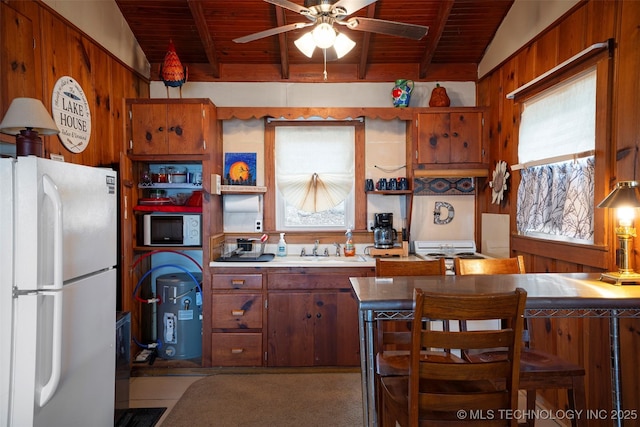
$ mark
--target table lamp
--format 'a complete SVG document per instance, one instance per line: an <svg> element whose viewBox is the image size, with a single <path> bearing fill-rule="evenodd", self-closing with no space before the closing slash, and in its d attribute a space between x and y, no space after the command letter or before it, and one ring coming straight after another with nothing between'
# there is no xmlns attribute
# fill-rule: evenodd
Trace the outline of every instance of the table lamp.
<svg viewBox="0 0 640 427"><path fill-rule="evenodd" d="M633 224L636 208L640 207L640 189L637 181L622 181L617 183L613 190L597 207L611 208L615 209L619 225L615 229L616 235L619 241L619 248L616 252L616 262L618 266L618 272L609 272L601 274L601 280L611 283L619 285L640 283L640 274L636 273L630 266L629 253L631 249L631 239L636 236L636 230Z"/></svg>
<svg viewBox="0 0 640 427"><path fill-rule="evenodd" d="M7 134L16 136L16 155L21 156L34 155L38 157L43 157L43 144L39 134L48 135L58 134L59 130L44 105L40 100L32 98L24 98L20 97L12 100L9 108L0 125L0 132Z"/></svg>

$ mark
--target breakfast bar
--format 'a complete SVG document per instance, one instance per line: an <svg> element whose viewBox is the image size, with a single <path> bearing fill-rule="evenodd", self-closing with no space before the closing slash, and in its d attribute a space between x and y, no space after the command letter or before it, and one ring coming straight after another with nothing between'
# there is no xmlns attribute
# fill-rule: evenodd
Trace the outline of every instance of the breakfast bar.
<svg viewBox="0 0 640 427"><path fill-rule="evenodd" d="M592 273L536 273L532 274L474 276L366 277L351 277L350 281L359 303L359 322L364 418L365 426L377 426L374 375L375 343L374 339L375 321L379 319L394 320L412 319L413 289L418 288L431 292L474 294L507 292L519 287L527 291L526 317L610 317L612 401L614 411L620 411L620 385L618 319L624 317L640 317L640 287L612 285L599 280L600 275ZM613 419L614 425L622 426L622 419Z"/></svg>

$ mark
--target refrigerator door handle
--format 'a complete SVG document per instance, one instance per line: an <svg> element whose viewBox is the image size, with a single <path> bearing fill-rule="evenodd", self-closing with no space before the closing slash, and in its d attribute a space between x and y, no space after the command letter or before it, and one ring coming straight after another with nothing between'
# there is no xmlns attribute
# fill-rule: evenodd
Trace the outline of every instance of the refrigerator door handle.
<svg viewBox="0 0 640 427"><path fill-rule="evenodd" d="M61 374L62 352L62 323L63 297L62 293L63 281L63 242L62 203L60 195L54 182L49 176L43 174L43 191L46 196L50 198L54 206L53 261L54 259L53 274L53 285L47 288L53 290L50 292L45 291L41 294L53 296L53 303L51 367L51 374L48 380L42 387L37 389L36 403L42 408L52 398L56 391L59 383Z"/></svg>
<svg viewBox="0 0 640 427"><path fill-rule="evenodd" d="M53 259L53 283L51 286L43 285L43 288L55 290L62 290L63 284L63 225L62 216L63 218L62 200L54 181L47 175L43 175L43 193L52 201L54 208Z"/></svg>
<svg viewBox="0 0 640 427"><path fill-rule="evenodd" d="M62 306L63 296L62 292L52 291L45 291L41 294L53 296L53 323L52 327L53 335L51 354L52 355L51 364L51 373L47 382L40 387L36 387L36 402L40 407L44 407L54 395L58 387L61 375L62 333Z"/></svg>

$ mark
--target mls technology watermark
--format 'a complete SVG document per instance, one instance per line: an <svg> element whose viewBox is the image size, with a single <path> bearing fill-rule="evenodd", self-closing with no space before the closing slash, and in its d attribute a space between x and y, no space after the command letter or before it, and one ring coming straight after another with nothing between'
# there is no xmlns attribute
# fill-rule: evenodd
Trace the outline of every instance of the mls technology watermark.
<svg viewBox="0 0 640 427"><path fill-rule="evenodd" d="M461 410L457 411L457 418L461 420L490 420L507 419L530 420L571 420L575 419L582 420L638 420L638 410L608 410L604 409L586 410L559 410L553 409L517 410L499 409L497 410Z"/></svg>

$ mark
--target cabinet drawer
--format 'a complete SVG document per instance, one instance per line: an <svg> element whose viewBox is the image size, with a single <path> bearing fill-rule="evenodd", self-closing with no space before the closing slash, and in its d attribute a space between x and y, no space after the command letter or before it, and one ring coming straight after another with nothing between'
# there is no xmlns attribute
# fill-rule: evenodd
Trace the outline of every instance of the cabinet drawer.
<svg viewBox="0 0 640 427"><path fill-rule="evenodd" d="M341 274L324 274L311 273L307 274L269 274L268 279L268 290L281 289L285 290L300 289L309 289L313 290L324 289L351 289L349 275ZM353 276L359 275L363 274L353 274Z"/></svg>
<svg viewBox="0 0 640 427"><path fill-rule="evenodd" d="M212 276L212 289L236 289L240 290L249 289L262 289L262 274L213 274Z"/></svg>
<svg viewBox="0 0 640 427"><path fill-rule="evenodd" d="M211 327L214 329L257 329L262 328L263 310L263 298L261 294L212 294L212 312Z"/></svg>
<svg viewBox="0 0 640 427"><path fill-rule="evenodd" d="M258 333L212 333L212 364L215 366L262 366L262 334Z"/></svg>

